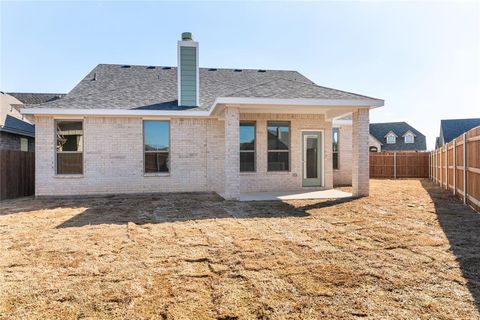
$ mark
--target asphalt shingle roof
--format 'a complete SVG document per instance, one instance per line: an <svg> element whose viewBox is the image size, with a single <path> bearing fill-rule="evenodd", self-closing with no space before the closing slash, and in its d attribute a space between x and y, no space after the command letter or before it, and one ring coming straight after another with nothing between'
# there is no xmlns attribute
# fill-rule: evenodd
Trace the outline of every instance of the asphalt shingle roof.
<svg viewBox="0 0 480 320"><path fill-rule="evenodd" d="M51 93L28 93L12 92L8 92L9 95L13 96L23 103L28 105L35 104L39 104L54 101L59 99L65 96L67 94Z"/></svg>
<svg viewBox="0 0 480 320"><path fill-rule="evenodd" d="M7 115L5 119L5 123L4 124L0 126L0 131L3 131L17 134L29 136L34 137L35 135L35 126L26 122L16 118L9 115Z"/></svg>
<svg viewBox="0 0 480 320"><path fill-rule="evenodd" d="M457 137L475 127L480 126L480 118L472 118L470 119L451 119L441 120L441 129L443 133L444 143L448 143Z"/></svg>
<svg viewBox="0 0 480 320"><path fill-rule="evenodd" d="M99 64L62 99L34 106L40 108L120 109L165 110L208 110L217 97L230 97L299 98L311 98L373 100L372 98L334 89L318 86L307 78L296 71L273 70L231 69L200 68L200 105L196 107L186 107L178 106L177 97L177 67L171 67L106 64Z"/></svg>
<svg viewBox="0 0 480 320"><path fill-rule="evenodd" d="M369 128L370 134L383 144L382 147L382 151L422 151L426 150L426 137L420 132L405 122L392 122L388 123L371 123ZM405 144L403 136L407 131L410 131L416 135L413 143L409 144ZM387 144L385 136L391 131L394 132L398 137L395 144Z"/></svg>

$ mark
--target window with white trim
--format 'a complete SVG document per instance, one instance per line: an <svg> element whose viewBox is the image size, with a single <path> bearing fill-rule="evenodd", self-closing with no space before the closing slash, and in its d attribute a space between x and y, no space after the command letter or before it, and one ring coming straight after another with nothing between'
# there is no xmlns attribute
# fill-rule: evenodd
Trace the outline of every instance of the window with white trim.
<svg viewBox="0 0 480 320"><path fill-rule="evenodd" d="M414 143L414 135L409 133L405 135L404 137L404 141L407 145L408 144L410 143L410 144Z"/></svg>
<svg viewBox="0 0 480 320"><path fill-rule="evenodd" d="M396 135L395 135L391 133L387 135L386 140L387 144L395 144L396 142Z"/></svg>
<svg viewBox="0 0 480 320"><path fill-rule="evenodd" d="M254 172L256 168L255 167L255 131L256 127L254 122L241 122L240 125L240 172Z"/></svg>
<svg viewBox="0 0 480 320"><path fill-rule="evenodd" d="M169 160L170 138L170 122L168 121L145 120L143 123L144 135L144 173L168 173L170 166Z"/></svg>
<svg viewBox="0 0 480 320"><path fill-rule="evenodd" d="M268 122L267 127L267 136L268 150L267 152L268 171L289 171L290 149L290 122Z"/></svg>
<svg viewBox="0 0 480 320"><path fill-rule="evenodd" d="M332 131L332 155L333 165L333 169L339 169L339 128L333 128Z"/></svg>
<svg viewBox="0 0 480 320"><path fill-rule="evenodd" d="M56 174L83 174L83 120L55 120L56 136Z"/></svg>

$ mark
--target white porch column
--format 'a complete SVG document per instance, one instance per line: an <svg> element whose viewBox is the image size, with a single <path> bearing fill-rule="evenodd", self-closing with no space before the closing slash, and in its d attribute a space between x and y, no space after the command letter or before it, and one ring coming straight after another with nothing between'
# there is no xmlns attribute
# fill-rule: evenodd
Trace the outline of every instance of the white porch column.
<svg viewBox="0 0 480 320"><path fill-rule="evenodd" d="M352 148L353 149L352 156L353 163L352 168L352 178L353 196L360 197L369 195L369 109L360 109L352 114Z"/></svg>
<svg viewBox="0 0 480 320"><path fill-rule="evenodd" d="M239 111L238 107L227 106L225 109L225 152L224 175L224 192L223 196L225 199L238 200L240 196L240 176L239 172L240 168L239 133Z"/></svg>

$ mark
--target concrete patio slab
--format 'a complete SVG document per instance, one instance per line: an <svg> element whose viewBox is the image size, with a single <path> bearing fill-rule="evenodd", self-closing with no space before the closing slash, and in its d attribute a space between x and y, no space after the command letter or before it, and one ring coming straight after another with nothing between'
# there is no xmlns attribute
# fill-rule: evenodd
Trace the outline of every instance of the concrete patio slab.
<svg viewBox="0 0 480 320"><path fill-rule="evenodd" d="M352 193L344 192L339 190L333 189L327 190L303 191L269 192L265 192L243 193L240 194L240 201L272 201L279 200L277 201L288 200L316 199L330 199L345 198L352 197Z"/></svg>

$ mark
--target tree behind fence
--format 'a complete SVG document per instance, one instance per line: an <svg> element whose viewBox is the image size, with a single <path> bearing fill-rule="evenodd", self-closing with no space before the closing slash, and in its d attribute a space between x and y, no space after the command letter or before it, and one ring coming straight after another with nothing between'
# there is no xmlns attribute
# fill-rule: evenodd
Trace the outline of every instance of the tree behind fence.
<svg viewBox="0 0 480 320"><path fill-rule="evenodd" d="M480 209L480 126L472 129L440 148L430 153L430 176L433 181L463 200L465 204L468 204L478 210Z"/></svg>
<svg viewBox="0 0 480 320"><path fill-rule="evenodd" d="M429 178L429 161L430 153L426 152L370 152L370 178L388 178L392 179L399 178Z"/></svg>
<svg viewBox="0 0 480 320"><path fill-rule="evenodd" d="M35 160L33 152L25 152L13 150L0 150L0 200L13 198L32 195L34 194L35 174Z"/></svg>

